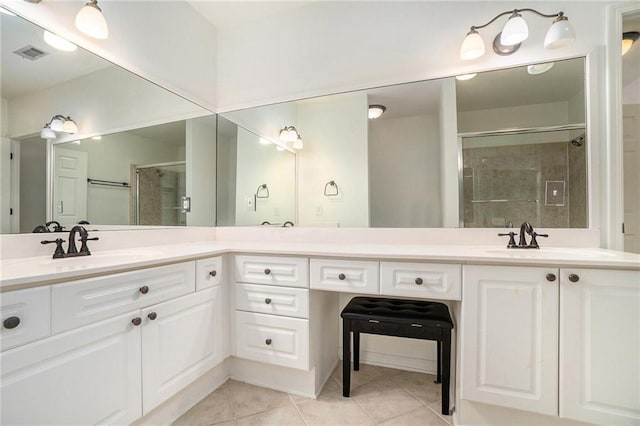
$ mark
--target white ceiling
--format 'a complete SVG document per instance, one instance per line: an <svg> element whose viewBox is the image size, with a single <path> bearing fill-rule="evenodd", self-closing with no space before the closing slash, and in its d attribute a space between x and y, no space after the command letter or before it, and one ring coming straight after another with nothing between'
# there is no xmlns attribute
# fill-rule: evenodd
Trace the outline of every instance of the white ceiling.
<svg viewBox="0 0 640 426"><path fill-rule="evenodd" d="M3 98L11 99L15 97L42 90L114 65L107 61L80 48L73 52L63 52L48 45L43 39L43 30L35 25L19 17L0 13L1 43L2 50L0 55L1 63L2 80L1 93ZM12 52L27 46L27 44L49 53L45 56L34 61L20 57Z"/></svg>
<svg viewBox="0 0 640 426"><path fill-rule="evenodd" d="M187 1L194 9L217 28L230 28L240 26L255 21L267 18L312 4L315 1Z"/></svg>

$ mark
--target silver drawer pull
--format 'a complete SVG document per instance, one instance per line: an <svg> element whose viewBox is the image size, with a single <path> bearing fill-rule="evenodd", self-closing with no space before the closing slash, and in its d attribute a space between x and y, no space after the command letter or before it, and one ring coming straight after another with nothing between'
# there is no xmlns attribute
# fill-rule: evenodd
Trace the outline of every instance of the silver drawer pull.
<svg viewBox="0 0 640 426"><path fill-rule="evenodd" d="M378 322L380 321L371 319L369 320L368 321L368 322L373 323L380 323Z"/></svg>

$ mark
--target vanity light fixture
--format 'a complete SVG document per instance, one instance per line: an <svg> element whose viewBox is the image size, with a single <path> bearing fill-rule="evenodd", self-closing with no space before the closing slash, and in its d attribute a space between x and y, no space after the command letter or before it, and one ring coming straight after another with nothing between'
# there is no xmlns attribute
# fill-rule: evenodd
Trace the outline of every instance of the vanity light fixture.
<svg viewBox="0 0 640 426"><path fill-rule="evenodd" d="M546 63L534 64L527 66L527 70L528 74L533 75L537 75L546 72L552 68L554 64L554 62L550 62Z"/></svg>
<svg viewBox="0 0 640 426"><path fill-rule="evenodd" d="M464 81L469 80L473 78L478 74L476 73L472 73L468 74L465 74L456 76L456 79L460 81Z"/></svg>
<svg viewBox="0 0 640 426"><path fill-rule="evenodd" d="M69 134L74 134L78 132L77 124L68 116L67 117L58 114L53 116L49 122L45 124L40 134L41 138L46 139L53 139L57 138L56 132L63 132Z"/></svg>
<svg viewBox="0 0 640 426"><path fill-rule="evenodd" d="M387 108L383 105L375 104L373 105L369 105L368 110L368 118L371 119L376 119L383 115Z"/></svg>
<svg viewBox="0 0 640 426"><path fill-rule="evenodd" d="M622 40L622 55L625 55L636 41L640 38L640 32L632 31L631 32L627 32L623 33Z"/></svg>
<svg viewBox="0 0 640 426"><path fill-rule="evenodd" d="M80 10L76 16L75 20L75 24L78 30L87 35L94 38L103 40L108 38L108 27L104 16L101 9L98 5L96 0L90 0Z"/></svg>
<svg viewBox="0 0 640 426"><path fill-rule="evenodd" d="M292 148L298 150L303 149L304 144L300 134L294 126L286 126L280 130L279 139L283 142L288 143L292 142Z"/></svg>
<svg viewBox="0 0 640 426"><path fill-rule="evenodd" d="M77 46L61 37L46 30L44 32L44 41L51 46L59 50L69 52L75 51L77 48Z"/></svg>
<svg viewBox="0 0 640 426"><path fill-rule="evenodd" d="M509 55L518 50L522 42L528 38L529 33L527 24L520 12L529 12L545 18L554 18L553 22L546 34L543 47L551 49L567 46L575 41L575 31L562 10L555 14L544 14L533 9L527 8L502 12L485 24L478 26L471 26L460 48L460 58L464 60L476 59L485 53L484 42L477 30L487 27L501 17L506 15L510 15L501 32L494 38L493 45L494 52L500 55Z"/></svg>

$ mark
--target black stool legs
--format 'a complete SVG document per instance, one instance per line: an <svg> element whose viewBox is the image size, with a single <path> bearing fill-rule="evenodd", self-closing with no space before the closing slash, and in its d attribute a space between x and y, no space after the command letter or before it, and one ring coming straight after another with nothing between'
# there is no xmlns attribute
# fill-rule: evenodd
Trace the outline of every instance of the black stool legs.
<svg viewBox="0 0 640 426"><path fill-rule="evenodd" d="M441 366L442 346L440 341L437 341L437 375L435 383L438 384L442 383L441 372L442 369Z"/></svg>
<svg viewBox="0 0 640 426"><path fill-rule="evenodd" d="M444 332L442 338L442 344L443 354L442 358L440 352L438 354L438 365L442 364L442 388L441 386L442 412L445 415L449 415L450 399L450 365L451 343L451 332ZM438 341L438 345L440 348L440 341ZM441 358L442 362L439 362Z"/></svg>
<svg viewBox="0 0 640 426"><path fill-rule="evenodd" d="M350 340L351 334L350 330L351 328L350 320L345 319L343 322L343 373L342 377L343 381L343 397L349 397L350 393L350 373L351 367L350 362L351 358L350 349L351 344Z"/></svg>

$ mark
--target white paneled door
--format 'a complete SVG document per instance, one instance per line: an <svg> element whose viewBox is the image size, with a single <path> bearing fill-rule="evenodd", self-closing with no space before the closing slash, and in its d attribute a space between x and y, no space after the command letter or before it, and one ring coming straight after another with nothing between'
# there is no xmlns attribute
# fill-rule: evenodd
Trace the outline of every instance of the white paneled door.
<svg viewBox="0 0 640 426"><path fill-rule="evenodd" d="M560 296L561 305L560 330L560 416L586 422L607 425L640 425L640 271L627 271L584 269L562 269Z"/></svg>
<svg viewBox="0 0 640 426"><path fill-rule="evenodd" d="M461 335L462 349L462 398L468 400L551 415L558 415L558 270L553 268L531 267L465 266L462 303Z"/></svg>
<svg viewBox="0 0 640 426"><path fill-rule="evenodd" d="M88 154L84 152L55 147L54 152L54 179L53 198L54 202L53 219L63 224L75 224L83 220L87 220L87 182Z"/></svg>

